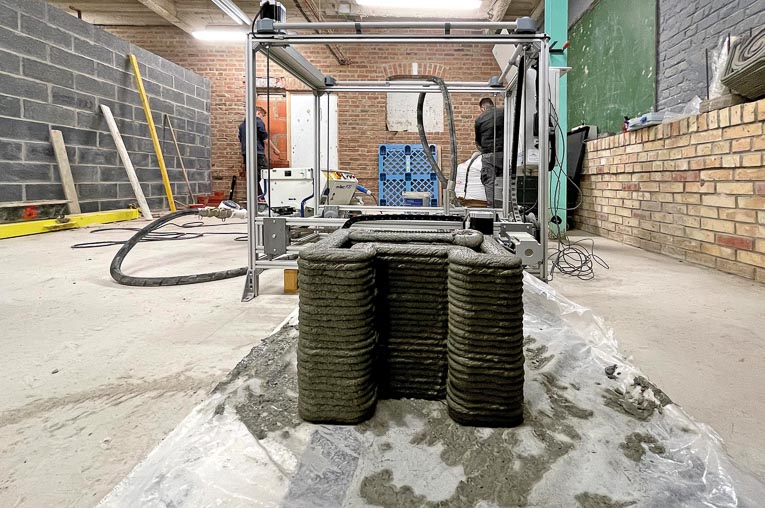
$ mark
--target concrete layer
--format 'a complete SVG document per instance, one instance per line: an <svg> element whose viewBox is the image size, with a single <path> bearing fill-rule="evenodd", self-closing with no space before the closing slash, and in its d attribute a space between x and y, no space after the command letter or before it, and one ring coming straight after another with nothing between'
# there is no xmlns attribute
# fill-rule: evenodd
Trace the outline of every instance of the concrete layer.
<svg viewBox="0 0 765 508"><path fill-rule="evenodd" d="M723 438L728 450L735 460L765 479L765 442L762 438L765 404L762 388L765 382L765 286L742 278L688 264L595 236L596 252L607 261L611 270L596 267L596 279L586 282L557 274L551 285L573 301L591 308L613 328L621 350L676 402L695 418L711 425Z"/></svg>
<svg viewBox="0 0 765 508"><path fill-rule="evenodd" d="M282 295L282 271L272 271L261 275L261 296L247 305L239 302L244 282L242 278L192 286L160 288L134 288L116 285L109 276L108 266L118 247L74 251L68 246L77 242L128 238L130 232L89 233L89 229L54 233L0 241L0 370L3 376L0 398L0 506L92 506L152 450L261 338L269 334L297 305L297 296ZM233 241L233 236L216 236L195 240L141 244L130 254L124 266L127 273L149 275L193 273L218 268L231 268L246 265L246 243ZM245 232L244 225L232 223L211 229L216 232ZM144 221L109 226L143 226Z"/></svg>

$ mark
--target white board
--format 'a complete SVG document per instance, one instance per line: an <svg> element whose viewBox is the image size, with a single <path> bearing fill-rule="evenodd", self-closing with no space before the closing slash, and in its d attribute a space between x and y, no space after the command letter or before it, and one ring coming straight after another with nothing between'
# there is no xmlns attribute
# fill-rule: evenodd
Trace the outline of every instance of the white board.
<svg viewBox="0 0 765 508"><path fill-rule="evenodd" d="M314 96L309 94L290 93L289 97L290 113L289 123L290 135L290 166L295 167L315 167L314 116ZM320 117L321 141L319 149L321 158L320 170L327 169L327 133L329 129L329 137L330 169L339 169L338 154L338 121L337 96L333 95L330 98L329 111L327 111L327 100L326 96L320 98Z"/></svg>
<svg viewBox="0 0 765 508"><path fill-rule="evenodd" d="M417 132L417 113L418 93L388 93L387 98L387 111L386 118L388 131L405 132ZM443 96L439 93L429 93L426 97L423 110L423 121L426 132L444 132L444 111Z"/></svg>

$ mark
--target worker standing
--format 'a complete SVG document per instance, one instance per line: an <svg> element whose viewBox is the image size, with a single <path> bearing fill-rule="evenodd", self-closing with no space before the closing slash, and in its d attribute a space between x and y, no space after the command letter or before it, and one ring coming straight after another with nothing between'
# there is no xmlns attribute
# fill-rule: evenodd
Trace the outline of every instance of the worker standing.
<svg viewBox="0 0 765 508"><path fill-rule="evenodd" d="M266 110L259 106L256 109L256 130L257 152L257 170L258 194L262 194L260 186L260 172L261 170L270 168L269 159L265 154L265 146L267 141L273 154L278 156L282 154L269 138L264 119L267 115ZM240 124L238 137L240 141L243 160L246 169L247 154L246 151L247 144L246 139L246 120Z"/></svg>
<svg viewBox="0 0 765 508"><path fill-rule="evenodd" d="M497 108L491 98L485 97L480 100L479 104L481 112L475 121L475 143L482 156L481 182L485 188L488 207L495 207L495 185L496 177L502 175L503 162L504 116L504 111Z"/></svg>

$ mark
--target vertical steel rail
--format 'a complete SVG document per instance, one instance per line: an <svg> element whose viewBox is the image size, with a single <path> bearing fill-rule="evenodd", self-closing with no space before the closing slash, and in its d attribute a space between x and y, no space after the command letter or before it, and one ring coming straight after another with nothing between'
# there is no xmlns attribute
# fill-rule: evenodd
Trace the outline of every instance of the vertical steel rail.
<svg viewBox="0 0 765 508"><path fill-rule="evenodd" d="M513 106L510 93L505 93L504 102L504 120L503 143L503 164L502 187L502 218L508 219L511 207L510 204L510 170L511 144L510 140L512 128L517 128L511 123L514 116L512 110ZM517 85L514 92L517 93ZM495 206L492 202L491 207Z"/></svg>
<svg viewBox="0 0 765 508"><path fill-rule="evenodd" d="M321 199L321 193L322 191L320 182L321 178L320 158L321 144L321 129L320 124L321 120L320 99L320 95L318 91L314 91L314 168L313 172L314 182L314 216L320 216L319 206Z"/></svg>
<svg viewBox="0 0 765 508"><path fill-rule="evenodd" d="M248 33L246 45L245 65L246 79L246 95L245 100L246 112L246 173L247 206L248 218L247 222L248 236L248 269L242 301L249 301L258 296L259 288L259 278L256 266L258 257L257 248L259 241L259 232L255 223L257 215L258 198L257 185L257 149L254 142L256 130L254 110L256 99L256 51L257 44L253 45L253 36Z"/></svg>
<svg viewBox="0 0 765 508"><path fill-rule="evenodd" d="M547 283L548 277L548 268L547 264L548 250L549 212L549 190L548 186L549 174L549 158L550 100L549 81L550 77L549 60L549 46L547 41L543 40L540 44L538 81L539 85L538 98L539 163L538 200L538 208L540 231L540 238L543 254L543 258L540 268L540 278Z"/></svg>

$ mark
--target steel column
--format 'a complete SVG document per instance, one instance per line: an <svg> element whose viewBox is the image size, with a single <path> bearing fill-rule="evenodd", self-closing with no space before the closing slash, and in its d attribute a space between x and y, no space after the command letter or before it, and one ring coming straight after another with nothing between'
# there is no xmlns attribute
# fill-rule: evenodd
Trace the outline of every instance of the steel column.
<svg viewBox="0 0 765 508"><path fill-rule="evenodd" d="M249 301L258 296L259 284L259 274L255 268L258 256L256 247L259 243L259 229L254 226L257 218L257 204L258 200L257 183L257 147L254 142L256 130L256 121L254 113L256 101L256 49L258 44L253 41L252 35L248 34L245 49L246 95L245 99L246 107L246 181L248 218L247 222L248 236L248 268L242 301Z"/></svg>
<svg viewBox="0 0 765 508"><path fill-rule="evenodd" d="M320 206L322 188L320 184L321 180L321 162L320 158L321 144L321 125L320 95L315 92L314 97L314 167L313 171L314 187L314 216L320 215L319 205Z"/></svg>
<svg viewBox="0 0 765 508"><path fill-rule="evenodd" d="M558 78L552 88L558 92L551 97L556 110L560 130L556 137L556 144L558 157L562 164L551 174L550 185L550 207L553 219L557 214L561 223L553 228L554 232L564 235L566 231L567 185L567 162L566 137L568 131L567 120L567 78L558 71L550 79ZM545 0L545 32L550 36L550 40L557 43L554 49L561 50L568 37L568 0ZM567 56L565 52L560 53L550 54L550 67L559 69L567 66Z"/></svg>
<svg viewBox="0 0 765 508"><path fill-rule="evenodd" d="M548 277L547 262L549 219L548 201L549 195L548 171L549 155L549 115L550 111L549 96L549 44L542 40L539 57L539 66L538 81L539 85L538 98L538 110L539 152L538 208L541 241L543 256L543 261L540 267L540 278L546 282Z"/></svg>

